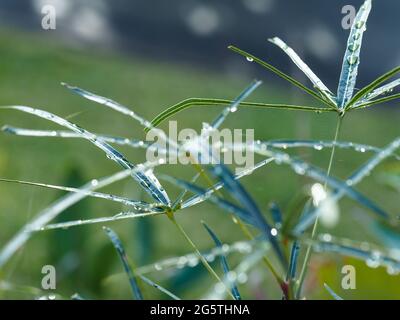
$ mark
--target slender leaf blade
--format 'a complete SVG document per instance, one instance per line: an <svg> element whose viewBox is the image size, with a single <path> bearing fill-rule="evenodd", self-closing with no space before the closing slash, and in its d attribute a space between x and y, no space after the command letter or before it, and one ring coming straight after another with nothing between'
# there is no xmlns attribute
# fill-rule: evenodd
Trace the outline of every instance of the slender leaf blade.
<svg viewBox="0 0 400 320"><path fill-rule="evenodd" d="M342 298L337 294L325 283L324 284L325 289L329 292L329 294L336 300L345 300Z"/></svg>
<svg viewBox="0 0 400 320"><path fill-rule="evenodd" d="M319 90L324 97L334 105L336 105L336 98L332 92L328 88L318 77L303 60L299 57L297 53L283 41L278 37L273 38L268 40L277 46L285 52L296 65L307 77L313 84L315 88Z"/></svg>
<svg viewBox="0 0 400 320"><path fill-rule="evenodd" d="M225 106L230 105L235 101L223 99L197 98L190 98L179 102L175 105L171 106L156 116L151 122L152 126L155 127L157 126L165 120L178 113L188 108L196 106L206 107L207 106ZM316 107L304 106L285 104L273 104L254 102L242 102L238 105L241 107L255 107L271 109L293 110L302 111L316 112L320 113L325 112L333 112L336 110L334 108ZM149 128L144 131L148 132Z"/></svg>
<svg viewBox="0 0 400 320"><path fill-rule="evenodd" d="M218 248L222 248L223 246L222 242L221 242L217 236L209 226L203 221L202 222L202 223L208 233L213 240L215 244ZM225 254L224 254L220 256L220 257L222 268L224 272L225 276L229 276L230 269L228 264L227 259ZM233 282L231 287L232 295L234 296L236 300L241 300L241 296L235 282Z"/></svg>
<svg viewBox="0 0 400 320"><path fill-rule="evenodd" d="M343 110L351 99L354 91L358 72L358 68L360 61L360 57L363 35L366 29L366 25L372 6L372 0L366 0L359 10L357 15L354 20L348 40L346 50L343 61L341 73L338 88L337 96L338 106L340 110Z"/></svg>
<svg viewBox="0 0 400 320"><path fill-rule="evenodd" d="M361 99L360 103L370 100L384 93L389 91L399 85L400 85L400 78L392 82L377 89L376 88L380 85L400 72L400 66L393 69L386 73L381 76L359 91L354 96L348 104L350 107L354 104Z"/></svg>
<svg viewBox="0 0 400 320"><path fill-rule="evenodd" d="M124 247L120 240L118 236L112 229L105 227L103 227L104 230L112 243L118 254L120 258L123 265L125 271L128 277L131 288L133 295L136 300L143 300L143 296L137 282L136 278L128 260Z"/></svg>

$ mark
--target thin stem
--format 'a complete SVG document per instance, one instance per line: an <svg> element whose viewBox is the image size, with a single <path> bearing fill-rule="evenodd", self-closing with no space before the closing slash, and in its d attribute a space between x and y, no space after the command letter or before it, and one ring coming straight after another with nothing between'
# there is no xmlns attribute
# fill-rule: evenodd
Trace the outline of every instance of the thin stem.
<svg viewBox="0 0 400 320"><path fill-rule="evenodd" d="M225 284L216 273L201 253L197 247L187 234L183 228L175 219L172 213L170 214L172 215L168 215L169 218L183 236L191 246L194 250L198 256L200 260L209 273L218 281L216 282L222 283L226 291L232 299L236 299L235 298Z"/></svg>
<svg viewBox="0 0 400 320"><path fill-rule="evenodd" d="M311 257L312 251L312 245L310 244L307 248L306 254L304 260L301 271L298 281L298 285L296 295L296 299L299 299L302 289L304 281L306 276L308 264ZM334 143L331 151L330 158L327 171L327 178L329 178L331 171L333 163L333 158L334 160L336 142L338 139L342 123L343 117L339 115L338 119L334 139ZM316 233L318 228L318 216L317 216L314 223L311 235L311 239L314 239ZM326 189L327 185L327 181L325 181L324 188Z"/></svg>

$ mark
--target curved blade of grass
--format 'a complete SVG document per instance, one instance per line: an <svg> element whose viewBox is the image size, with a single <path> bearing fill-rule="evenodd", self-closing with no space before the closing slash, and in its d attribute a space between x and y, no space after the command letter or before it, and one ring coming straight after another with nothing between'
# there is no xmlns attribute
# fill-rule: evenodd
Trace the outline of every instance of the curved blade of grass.
<svg viewBox="0 0 400 320"><path fill-rule="evenodd" d="M131 288L133 295L136 300L143 300L143 296L139 287L137 283L137 280L131 267L127 256L123 246L118 236L112 229L105 227L103 227L104 230L112 243L118 254L120 258L123 265L125 271L128 277Z"/></svg>
<svg viewBox="0 0 400 320"><path fill-rule="evenodd" d="M345 141L325 140L277 140L261 141L259 140L255 142L259 146L266 149L271 148L279 149L302 148L312 148L318 151L320 151L326 148L332 148L351 149L357 152L365 153L366 152L372 152L379 153L382 149L374 146ZM225 148L232 150L236 152L241 152L245 151L249 148L248 144L237 143L232 145L228 144L224 144ZM392 155L398 160L400 160L400 155L394 154ZM256 149L255 152L258 153Z"/></svg>
<svg viewBox="0 0 400 320"><path fill-rule="evenodd" d="M336 105L336 98L334 95L318 77L309 67L298 55L294 50L278 37L273 38L268 40L277 46L285 52L296 65L308 78L313 84L316 89L320 91L323 96L333 105Z"/></svg>
<svg viewBox="0 0 400 320"><path fill-rule="evenodd" d="M380 104L395 100L400 99L400 94L396 94L389 96L374 100L369 100L371 101L366 102L356 105L350 109L348 110L355 110L373 106L373 105Z"/></svg>
<svg viewBox="0 0 400 320"><path fill-rule="evenodd" d="M370 93L365 96L365 101L367 101L379 96L393 91L396 87L400 86L400 79L398 79L396 80L391 82L383 86L376 89ZM361 101L364 102L364 99ZM400 68L399 66L399 70L400 72Z"/></svg>
<svg viewBox="0 0 400 320"><path fill-rule="evenodd" d="M90 219L86 219L76 220L58 223L51 224L47 224L47 225L38 229L33 229L30 231L42 231L60 229L67 229L71 227L87 225L92 224L106 223L113 222L121 220L130 219L149 217L162 215L166 212L162 212L158 211L151 211L143 213L131 212L130 211L126 212L121 212L115 215Z"/></svg>
<svg viewBox="0 0 400 320"><path fill-rule="evenodd" d="M320 235L318 240L314 240L306 238L299 240L303 242L311 245L316 252L327 252L339 254L345 256L352 257L367 262L369 266L374 267L384 266L392 269L393 270L400 270L400 262L398 258L395 254L385 252L385 250L373 245L345 239L335 238L330 235Z"/></svg>
<svg viewBox="0 0 400 320"><path fill-rule="evenodd" d="M310 95L319 101L323 103L331 108L335 108L335 106L330 103L323 98L314 91L308 88L295 79L284 73L275 67L255 56L251 54L232 45L227 48L241 55L247 59L249 59L257 63L267 69L271 71L280 77L289 82Z"/></svg>
<svg viewBox="0 0 400 320"><path fill-rule="evenodd" d="M139 276L139 277L142 281L155 288L162 292L174 300L182 300L174 294L170 292L170 291L159 285L155 283L151 280L144 276L140 275Z"/></svg>
<svg viewBox="0 0 400 320"><path fill-rule="evenodd" d="M366 23L372 7L372 0L366 0L360 9L353 23L348 40L345 54L343 60L342 69L339 82L337 94L337 101L339 109L343 111L351 99L354 91L358 72L358 68L360 61L360 57L363 35L366 29Z"/></svg>
<svg viewBox="0 0 400 320"><path fill-rule="evenodd" d="M362 179L369 175L372 171L374 169L383 161L387 158L391 156L394 152L400 148L400 138L397 138L375 155L362 166L352 174L346 182L348 185L353 186L357 184L362 181Z"/></svg>
<svg viewBox="0 0 400 320"><path fill-rule="evenodd" d="M207 231L217 247L221 248L223 247L222 243L210 227L203 221L202 222L202 223L206 230ZM229 274L230 270L226 257L226 255L221 255L220 258L222 268L226 277ZM234 296L235 300L241 300L241 297L235 282L233 282L231 287L232 295Z"/></svg>
<svg viewBox="0 0 400 320"><path fill-rule="evenodd" d="M60 117L46 111L24 106L10 106L1 108L5 109L9 109L21 111L51 121L67 128L79 134L86 139L105 152L108 158L114 161L124 168L127 169L133 169L136 167L130 162L119 152L110 145L100 139L94 134ZM153 173L149 171L140 171L136 172L132 171L132 177L157 201L169 207L171 203L167 194Z"/></svg>
<svg viewBox="0 0 400 320"><path fill-rule="evenodd" d="M380 88L375 89L380 85L400 72L400 66L395 68L384 74L359 91L353 97L348 104L350 107L356 103L359 99L366 100L370 100L392 89L400 84L400 78Z"/></svg>
<svg viewBox="0 0 400 320"><path fill-rule="evenodd" d="M26 241L32 236L32 232L36 229L39 230L65 210L80 201L86 197L86 195L82 193L72 193L74 194L69 194L59 199L43 210L34 218L29 222L15 235L4 246L0 251L0 268L6 263L19 248L23 246ZM130 170L125 170L104 178L97 180L94 180L81 187L82 190L91 191L101 188L126 178L130 176ZM92 182L96 181L96 183Z"/></svg>
<svg viewBox="0 0 400 320"><path fill-rule="evenodd" d="M329 294L336 300L343 300L343 298L342 298L338 295L325 283L324 284L325 289L329 292Z"/></svg>
<svg viewBox="0 0 400 320"><path fill-rule="evenodd" d="M159 205L157 204L150 204L143 201L135 201L124 197L120 197L115 195L85 190L78 188L67 187L41 183L18 180L6 179L0 178L0 182L7 182L33 186L41 187L77 193L81 193L89 197L92 197L104 199L120 203L124 205L132 207L136 210L143 212L156 210Z"/></svg>
<svg viewBox="0 0 400 320"><path fill-rule="evenodd" d="M133 111L127 107L116 102L112 100L95 94L77 87L68 85L69 84L61 83L75 93L85 98L103 105L112 109L120 113L128 116L138 121L141 125L145 127L146 131L152 130L156 130L160 139L166 141L175 148L179 148L179 146L172 140L167 137L163 131L155 128L152 123L140 116Z"/></svg>
<svg viewBox="0 0 400 320"><path fill-rule="evenodd" d="M190 98L182 101L168 108L156 116L151 122L152 126L156 127L165 120L177 113L191 107L198 106L225 106L230 105L235 101L223 99L197 98ZM316 112L332 112L336 110L332 108L322 108L306 106L302 106L285 104L272 104L253 102L242 102L238 105L241 107L255 107L275 109L281 109L294 110ZM145 129L146 132L150 130Z"/></svg>
<svg viewBox="0 0 400 320"><path fill-rule="evenodd" d="M43 137L66 138L75 138L84 139L81 135L75 132L70 131L50 130L37 130L33 129L19 128L7 125L5 125L0 129L6 133L13 134L18 136L39 137ZM106 135L99 134L95 134L98 138L108 143L120 145L124 145L135 148L142 148L146 149L155 147L152 144L146 141L136 139L132 139L121 137ZM165 152L167 151L157 146L157 150L161 152Z"/></svg>
<svg viewBox="0 0 400 320"><path fill-rule="evenodd" d="M138 121L142 125L146 127L150 128L152 127L149 121L146 120L127 107L123 105L108 98L100 96L75 86L72 86L66 83L62 82L61 84L73 92L87 99L92 101L103 105L128 116Z"/></svg>
<svg viewBox="0 0 400 320"><path fill-rule="evenodd" d="M362 152L363 153L368 151L377 152L381 150L380 148L368 145L355 143L354 142L338 141L330 140L332 141L316 140L272 140L268 141L260 141L259 144L263 145L267 148L269 147L281 149L296 148L301 148L305 147L308 148L312 148L319 151L325 148L330 148L337 147L343 149L353 149L358 152Z"/></svg>

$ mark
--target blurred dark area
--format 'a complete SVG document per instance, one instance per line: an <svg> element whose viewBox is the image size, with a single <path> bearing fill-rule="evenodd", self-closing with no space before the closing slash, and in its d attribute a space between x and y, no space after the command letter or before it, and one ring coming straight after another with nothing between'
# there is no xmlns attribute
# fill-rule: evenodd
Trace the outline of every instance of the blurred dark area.
<svg viewBox="0 0 400 320"><path fill-rule="evenodd" d="M73 45L93 47L138 54L169 61L176 61L197 65L232 74L239 73L250 76L264 71L250 64L243 64L241 58L227 49L228 44L234 44L283 68L288 72L292 71L287 57L266 40L271 37L279 36L298 52L330 87L335 91L348 32L342 26L343 13L342 8L346 5L353 5L357 10L363 0L339 0L327 2L316 0L301 1L297 0L250 0L232 1L228 0L212 1L179 0L159 1L117 0L3 0L0 4L0 12L1 24L16 27L34 32L41 32L42 7L47 4L54 5L57 13L57 29L46 33ZM397 14L400 9L400 2L395 0L384 0L376 3L369 21L362 57L361 72L364 80L368 81L400 63L400 43L394 40L395 30L399 30ZM384 17L385 23L377 17Z"/></svg>

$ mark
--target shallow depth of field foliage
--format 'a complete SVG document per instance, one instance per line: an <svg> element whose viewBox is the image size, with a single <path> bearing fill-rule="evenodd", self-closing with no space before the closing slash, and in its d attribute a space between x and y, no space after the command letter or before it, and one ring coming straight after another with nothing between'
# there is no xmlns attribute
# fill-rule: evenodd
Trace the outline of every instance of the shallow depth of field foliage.
<svg viewBox="0 0 400 320"><path fill-rule="evenodd" d="M87 53L41 42L39 38L4 31L0 33L2 44L0 71L1 136L0 143L0 297L32 299L54 295L58 298L70 299L76 293L84 299L156 299L224 298L233 299L399 299L400 246L398 200L400 185L398 110L399 67L386 71L369 85L363 79L361 65L380 62L362 60L362 42L372 2L367 0L360 9L349 36L338 86L329 90L292 49L279 38L271 38L269 45L274 45L304 72L311 84L301 83L272 66L273 62L253 56L250 48L229 47L232 53L243 56L243 63L255 63L266 70L261 82L242 78L231 79L219 74L182 65L172 65L145 59ZM193 128L199 132L205 125L210 131L218 127L255 129L255 145L228 146L255 151L258 165L244 174L236 174L234 167L221 164L200 166L146 163L145 148L140 142L149 128L168 129L168 118L177 120L180 128ZM57 272L57 289L50 292L41 290L42 265L55 265ZM341 285L345 264L356 268L356 290L344 290ZM295 87L284 87L281 77ZM56 201L65 208L57 211ZM189 152L182 146L178 146L181 152ZM330 224L333 215L338 223ZM149 167L135 166L142 163Z"/></svg>

